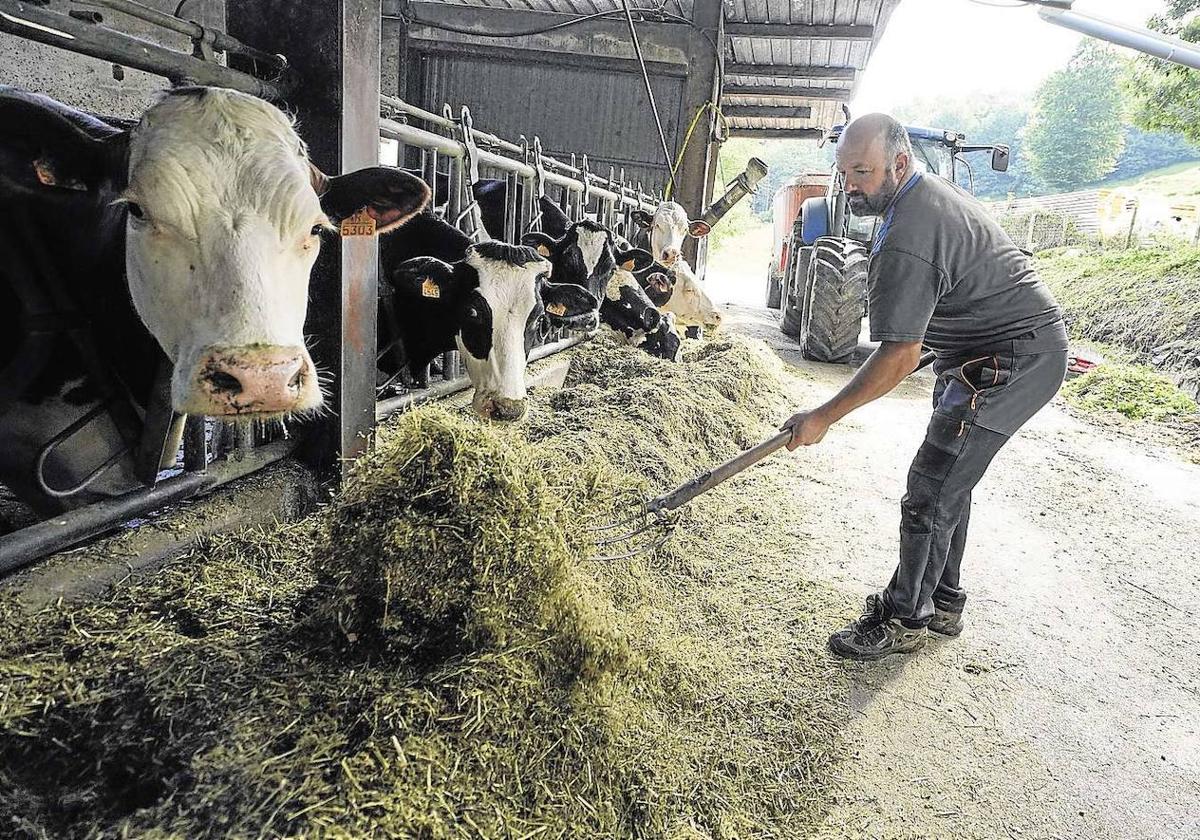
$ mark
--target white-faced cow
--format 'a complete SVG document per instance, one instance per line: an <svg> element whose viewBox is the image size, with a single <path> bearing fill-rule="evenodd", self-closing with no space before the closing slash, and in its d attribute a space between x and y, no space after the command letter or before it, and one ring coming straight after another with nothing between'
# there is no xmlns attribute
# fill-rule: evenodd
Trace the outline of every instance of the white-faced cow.
<svg viewBox="0 0 1200 840"><path fill-rule="evenodd" d="M690 235L698 238L707 235L708 227L703 222L690 221L682 206L675 202L668 201L661 203L653 214L636 210L632 215L634 222L645 231L655 260L671 271L672 296L659 306L666 312L674 312L681 327L717 329L723 318L699 284L691 267L681 254L685 238Z"/></svg>
<svg viewBox="0 0 1200 840"><path fill-rule="evenodd" d="M551 263L531 248L490 241L472 245L467 238L447 224L424 213L407 228L391 238L382 254L386 283L382 337L402 340L410 374L420 385L423 370L439 353L459 349L475 391L472 408L483 417L500 421L520 420L526 409L525 367L530 349L547 335L552 323L570 323L597 310L596 297L576 284L550 283Z"/></svg>
<svg viewBox="0 0 1200 840"><path fill-rule="evenodd" d="M49 510L132 488L132 459L118 455L133 443L105 408L120 403L144 404L160 349L173 365L170 401L177 412L262 419L313 410L323 401L303 334L310 273L324 233L345 215L362 210L373 216L381 233L403 224L427 202L429 189L418 179L397 170L377 168L330 179L313 168L290 119L271 104L231 90L183 87L166 94L127 131L39 95L0 87L0 253L0 373L0 478L31 503ZM118 459L88 490L63 501L39 487L75 487L108 458ZM58 436L59 444L47 451L45 443Z"/></svg>

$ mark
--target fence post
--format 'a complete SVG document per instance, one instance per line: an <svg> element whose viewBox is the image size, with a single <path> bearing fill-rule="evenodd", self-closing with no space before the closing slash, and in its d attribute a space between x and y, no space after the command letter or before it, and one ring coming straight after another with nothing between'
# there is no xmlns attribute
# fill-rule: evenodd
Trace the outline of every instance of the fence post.
<svg viewBox="0 0 1200 840"><path fill-rule="evenodd" d="M1193 247L1200 244L1200 216L1198 216L1196 230L1192 242Z"/></svg>
<svg viewBox="0 0 1200 840"><path fill-rule="evenodd" d="M1137 219L1140 202L1135 201L1134 204L1130 224L1125 243L1125 249L1129 249L1131 247Z"/></svg>
<svg viewBox="0 0 1200 840"><path fill-rule="evenodd" d="M1064 213L1063 217L1060 241L1060 247L1065 247L1067 244L1067 237L1070 218L1068 214Z"/></svg>
<svg viewBox="0 0 1200 840"><path fill-rule="evenodd" d="M1038 214L1036 209L1031 212L1030 219L1027 231L1026 244L1026 250L1032 251L1034 250L1033 245L1036 219Z"/></svg>

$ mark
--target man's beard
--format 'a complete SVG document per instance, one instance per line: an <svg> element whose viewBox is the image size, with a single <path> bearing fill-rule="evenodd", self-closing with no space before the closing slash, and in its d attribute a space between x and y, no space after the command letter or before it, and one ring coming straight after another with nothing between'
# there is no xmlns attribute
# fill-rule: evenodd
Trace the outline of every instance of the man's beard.
<svg viewBox="0 0 1200 840"><path fill-rule="evenodd" d="M897 194L898 184L894 170L890 169L885 174L884 182L879 191L873 195L859 192L847 195L850 210L857 216L879 216L883 214Z"/></svg>

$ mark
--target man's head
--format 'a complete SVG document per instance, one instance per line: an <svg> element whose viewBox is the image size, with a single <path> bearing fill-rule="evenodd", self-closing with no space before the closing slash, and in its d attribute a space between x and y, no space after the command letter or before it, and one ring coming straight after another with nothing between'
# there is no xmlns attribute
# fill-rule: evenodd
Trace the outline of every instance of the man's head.
<svg viewBox="0 0 1200 840"><path fill-rule="evenodd" d="M848 201L852 211L859 216L882 215L912 171L912 147L906 129L893 118L885 114L876 113L865 115L851 122L838 138L836 158L838 170L844 178Z"/></svg>

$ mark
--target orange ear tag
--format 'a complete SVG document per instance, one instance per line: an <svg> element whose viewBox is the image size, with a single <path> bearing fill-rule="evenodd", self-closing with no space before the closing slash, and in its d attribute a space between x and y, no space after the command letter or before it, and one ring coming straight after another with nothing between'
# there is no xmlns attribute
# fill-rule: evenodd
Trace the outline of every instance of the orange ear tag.
<svg viewBox="0 0 1200 840"><path fill-rule="evenodd" d="M565 305L561 303L553 303L546 306L546 311L551 314L559 317L564 316L567 310Z"/></svg>
<svg viewBox="0 0 1200 840"><path fill-rule="evenodd" d="M635 264L635 260L629 259L620 266L622 270L630 272L634 271Z"/></svg>
<svg viewBox="0 0 1200 840"><path fill-rule="evenodd" d="M440 288L432 278L426 278L422 281L421 288L421 293L423 297L436 299L440 297Z"/></svg>
<svg viewBox="0 0 1200 840"><path fill-rule="evenodd" d="M340 235L344 237L365 236L374 236L376 231L376 221L364 210L342 220L340 224Z"/></svg>

